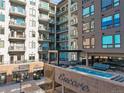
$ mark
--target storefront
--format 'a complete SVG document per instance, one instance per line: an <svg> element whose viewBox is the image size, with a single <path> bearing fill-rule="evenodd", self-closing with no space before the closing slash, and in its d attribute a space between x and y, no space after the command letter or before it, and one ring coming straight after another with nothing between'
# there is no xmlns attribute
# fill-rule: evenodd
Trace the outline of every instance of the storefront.
<svg viewBox="0 0 124 93"><path fill-rule="evenodd" d="M6 82L6 73L0 73L0 85L7 83Z"/></svg>
<svg viewBox="0 0 124 93"><path fill-rule="evenodd" d="M29 71L29 65L21 65L16 68L15 69L12 74L13 78L13 81L18 82L20 82L20 78L21 79L24 81L28 80L29 78L30 80Z"/></svg>
<svg viewBox="0 0 124 93"><path fill-rule="evenodd" d="M36 80L41 79L41 78L43 75L43 67L42 67L38 65L36 65L33 69L33 79Z"/></svg>

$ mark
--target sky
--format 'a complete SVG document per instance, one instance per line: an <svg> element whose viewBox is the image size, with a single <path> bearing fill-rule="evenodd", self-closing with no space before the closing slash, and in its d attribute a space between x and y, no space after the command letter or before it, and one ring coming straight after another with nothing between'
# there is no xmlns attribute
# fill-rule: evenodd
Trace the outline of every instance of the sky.
<svg viewBox="0 0 124 93"><path fill-rule="evenodd" d="M62 0L52 0L52 2L56 3L56 4Z"/></svg>

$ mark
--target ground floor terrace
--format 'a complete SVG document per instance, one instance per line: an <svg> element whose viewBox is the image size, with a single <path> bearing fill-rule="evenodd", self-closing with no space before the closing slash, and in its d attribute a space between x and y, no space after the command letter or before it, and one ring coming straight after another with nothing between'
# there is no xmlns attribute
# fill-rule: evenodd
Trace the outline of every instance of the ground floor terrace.
<svg viewBox="0 0 124 93"><path fill-rule="evenodd" d="M43 69L44 63L42 62L32 62L28 63L16 64L10 64L0 65L0 86L7 84L18 83L22 80L23 81L27 81L31 79L32 79L36 80L41 78L43 75Z"/></svg>
<svg viewBox="0 0 124 93"><path fill-rule="evenodd" d="M59 65L57 66L67 67L72 66L81 65L89 67L95 66L93 65L97 63L100 64L108 65L109 66L109 70L120 72L124 72L124 53L116 53L112 52L114 53L104 52L105 53L101 52L88 52L87 50L87 52L83 50L57 50L59 51L54 50L50 50L49 52L48 50L48 61L50 64ZM60 54L62 53L68 53L68 55L70 55L68 59L69 60L61 60ZM55 55L55 59L53 60L51 60L51 56L49 55L53 54Z"/></svg>

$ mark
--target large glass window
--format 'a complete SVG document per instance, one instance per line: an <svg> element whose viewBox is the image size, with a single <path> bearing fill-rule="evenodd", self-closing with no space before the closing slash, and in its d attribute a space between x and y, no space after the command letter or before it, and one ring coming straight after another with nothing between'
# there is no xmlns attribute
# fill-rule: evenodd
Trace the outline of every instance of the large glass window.
<svg viewBox="0 0 124 93"><path fill-rule="evenodd" d="M120 4L120 0L114 0L114 7L118 6Z"/></svg>
<svg viewBox="0 0 124 93"><path fill-rule="evenodd" d="M114 17L114 25L115 27L120 25L120 14L115 14Z"/></svg>
<svg viewBox="0 0 124 93"><path fill-rule="evenodd" d="M91 38L84 38L83 41L83 48L95 48L95 38L93 37Z"/></svg>
<svg viewBox="0 0 124 93"><path fill-rule="evenodd" d="M101 7L102 11L104 11L110 9L110 8L118 6L120 2L120 0L101 0Z"/></svg>
<svg viewBox="0 0 124 93"><path fill-rule="evenodd" d="M120 48L120 35L114 35L114 38L115 48Z"/></svg>
<svg viewBox="0 0 124 93"><path fill-rule="evenodd" d="M0 0L0 8L3 9L5 8L5 0Z"/></svg>
<svg viewBox="0 0 124 93"><path fill-rule="evenodd" d="M4 22L5 20L5 15L1 13L0 16L0 21Z"/></svg>
<svg viewBox="0 0 124 93"><path fill-rule="evenodd" d="M94 14L95 9L93 8L95 8L94 5L92 5L83 9L83 16L86 17L87 17Z"/></svg>
<svg viewBox="0 0 124 93"><path fill-rule="evenodd" d="M94 31L95 26L95 22L93 21L87 23L83 23L83 32L90 32Z"/></svg>
<svg viewBox="0 0 124 93"><path fill-rule="evenodd" d="M112 27L116 27L120 26L120 14L118 13L116 14L112 15L114 16L109 16L102 18L102 30L104 30Z"/></svg>
<svg viewBox="0 0 124 93"><path fill-rule="evenodd" d="M40 3L40 8L46 9L49 10L49 3L42 1Z"/></svg>
<svg viewBox="0 0 124 93"><path fill-rule="evenodd" d="M102 29L106 29L112 25L112 16L107 16L109 17L102 18Z"/></svg>
<svg viewBox="0 0 124 93"><path fill-rule="evenodd" d="M111 35L107 36L102 36L102 47L105 48L120 48L120 35Z"/></svg>
<svg viewBox="0 0 124 93"><path fill-rule="evenodd" d="M102 39L102 44L103 48L112 48L112 42L113 44L112 36L103 36Z"/></svg>
<svg viewBox="0 0 124 93"><path fill-rule="evenodd" d="M29 0L31 5L35 5L36 4L36 0Z"/></svg>

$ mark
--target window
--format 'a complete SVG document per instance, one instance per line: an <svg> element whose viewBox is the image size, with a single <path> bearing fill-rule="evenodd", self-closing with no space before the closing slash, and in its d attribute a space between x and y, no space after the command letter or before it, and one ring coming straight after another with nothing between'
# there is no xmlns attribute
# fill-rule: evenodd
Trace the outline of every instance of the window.
<svg viewBox="0 0 124 93"><path fill-rule="evenodd" d="M31 42L29 42L29 46L32 50L33 49L36 47L36 43L33 41Z"/></svg>
<svg viewBox="0 0 124 93"><path fill-rule="evenodd" d="M21 61L21 55L17 55L17 61Z"/></svg>
<svg viewBox="0 0 124 93"><path fill-rule="evenodd" d="M36 0L29 0L31 5L35 5L36 4Z"/></svg>
<svg viewBox="0 0 124 93"><path fill-rule="evenodd" d="M34 20L30 20L30 25L31 27L35 27L36 25L36 21Z"/></svg>
<svg viewBox="0 0 124 93"><path fill-rule="evenodd" d="M116 14L112 15L114 16L109 16L102 18L102 30L104 30L112 27L112 26L116 27L120 26L120 14L118 13Z"/></svg>
<svg viewBox="0 0 124 93"><path fill-rule="evenodd" d="M112 16L107 16L109 17L102 18L102 29L106 29L112 25Z"/></svg>
<svg viewBox="0 0 124 93"><path fill-rule="evenodd" d="M34 61L35 59L35 54L30 54L29 56L29 60Z"/></svg>
<svg viewBox="0 0 124 93"><path fill-rule="evenodd" d="M90 32L90 26L89 21L88 23L84 23L83 26L83 32Z"/></svg>
<svg viewBox="0 0 124 93"><path fill-rule="evenodd" d="M39 5L41 8L49 10L49 3L42 1L40 1L40 5Z"/></svg>
<svg viewBox="0 0 124 93"><path fill-rule="evenodd" d="M120 4L120 0L114 0L114 7L118 6Z"/></svg>
<svg viewBox="0 0 124 93"><path fill-rule="evenodd" d="M108 36L103 36L102 39L102 47L105 48L120 48L120 35L112 35L114 36L110 35Z"/></svg>
<svg viewBox="0 0 124 93"><path fill-rule="evenodd" d="M113 40L112 41L112 36L103 36L102 38L102 42L103 46L102 44L103 48L112 48L112 44Z"/></svg>
<svg viewBox="0 0 124 93"><path fill-rule="evenodd" d="M95 48L95 38L93 37L91 38L87 38L83 39L83 48Z"/></svg>
<svg viewBox="0 0 124 93"><path fill-rule="evenodd" d="M35 37L35 31L30 31L30 37Z"/></svg>
<svg viewBox="0 0 124 93"><path fill-rule="evenodd" d="M94 14L95 10L94 7L95 9L94 5L92 5L83 9L83 16L86 17L87 17Z"/></svg>
<svg viewBox="0 0 124 93"><path fill-rule="evenodd" d="M114 35L114 38L115 48L120 48L120 35Z"/></svg>
<svg viewBox="0 0 124 93"><path fill-rule="evenodd" d="M93 21L86 23L83 24L83 32L90 32L94 31L95 26L95 22Z"/></svg>
<svg viewBox="0 0 124 93"><path fill-rule="evenodd" d="M114 26L117 27L115 26L120 26L120 14L115 14L114 17Z"/></svg>
<svg viewBox="0 0 124 93"><path fill-rule="evenodd" d="M29 12L31 16L36 16L36 10L32 8L30 8L30 12Z"/></svg>
<svg viewBox="0 0 124 93"><path fill-rule="evenodd" d="M5 15L1 13L0 16L0 21L3 22L5 21Z"/></svg>
<svg viewBox="0 0 124 93"><path fill-rule="evenodd" d="M0 65L3 61L4 56L2 55L0 55Z"/></svg>
<svg viewBox="0 0 124 93"><path fill-rule="evenodd" d="M89 2L93 3L92 2L95 0L82 0L82 2L83 4Z"/></svg>
<svg viewBox="0 0 124 93"><path fill-rule="evenodd" d="M0 9L4 9L5 7L5 0L0 0Z"/></svg>
<svg viewBox="0 0 124 93"><path fill-rule="evenodd" d="M4 48L4 41L2 40L0 40L0 48Z"/></svg>
<svg viewBox="0 0 124 93"><path fill-rule="evenodd" d="M120 2L119 1L121 0L101 0L101 4L102 8L101 6L102 11L105 11L113 7L114 7L118 6Z"/></svg>
<svg viewBox="0 0 124 93"><path fill-rule="evenodd" d="M3 35L4 33L4 28L0 28L0 35Z"/></svg>

